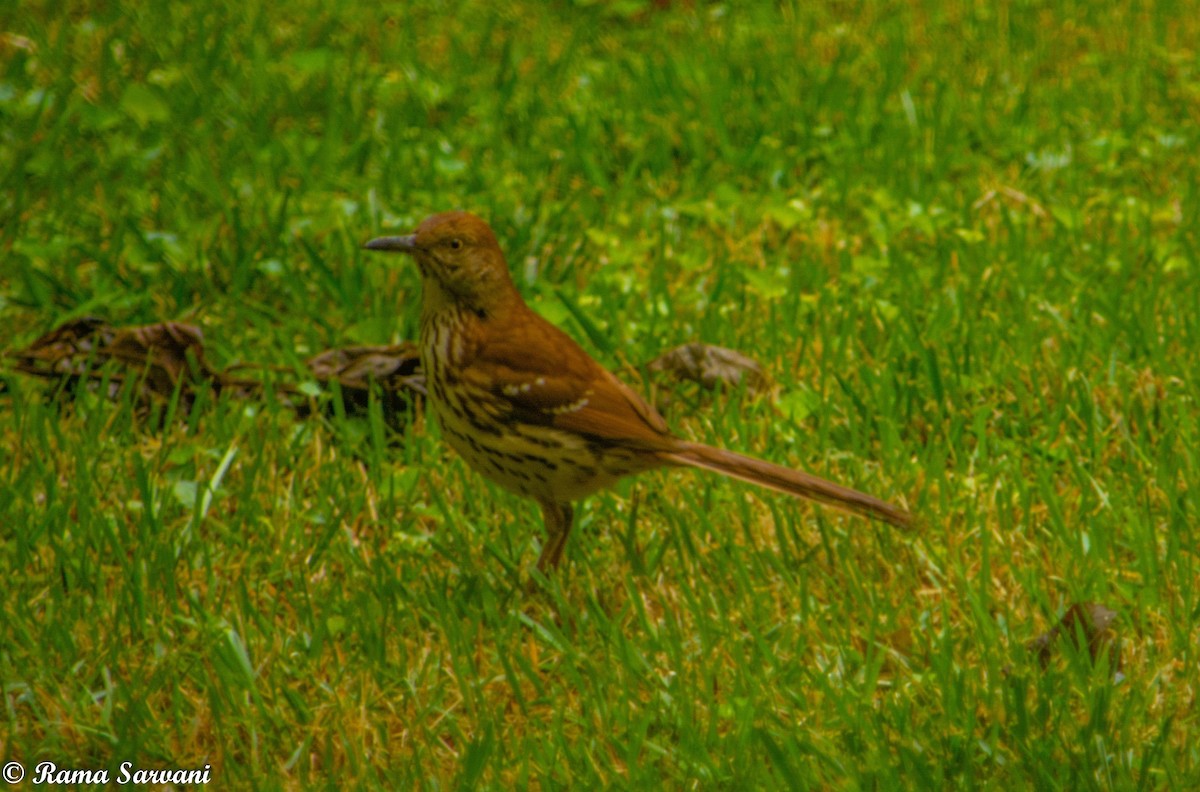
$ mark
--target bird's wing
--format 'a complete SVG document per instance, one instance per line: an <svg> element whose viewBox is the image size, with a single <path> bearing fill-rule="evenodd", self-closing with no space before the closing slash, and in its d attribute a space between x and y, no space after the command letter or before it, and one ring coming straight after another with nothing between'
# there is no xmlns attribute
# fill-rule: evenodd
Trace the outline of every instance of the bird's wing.
<svg viewBox="0 0 1200 792"><path fill-rule="evenodd" d="M566 334L533 314L534 320L511 325L502 336L492 336L477 348L470 370L476 385L488 389L499 402L508 406L513 419L586 435L602 442L625 442L656 447L671 438L666 423L653 407L593 359Z"/></svg>

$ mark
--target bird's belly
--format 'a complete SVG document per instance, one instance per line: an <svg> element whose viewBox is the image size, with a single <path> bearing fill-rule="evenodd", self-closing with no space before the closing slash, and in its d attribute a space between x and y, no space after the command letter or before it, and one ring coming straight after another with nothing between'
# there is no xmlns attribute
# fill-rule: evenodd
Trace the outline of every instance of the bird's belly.
<svg viewBox="0 0 1200 792"><path fill-rule="evenodd" d="M577 500L597 490L610 486L621 476L634 471L620 458L626 455L590 447L580 436L547 427L513 422L505 423L471 417L443 402L434 399L433 403L444 438L472 468L503 487L524 496L561 503Z"/></svg>

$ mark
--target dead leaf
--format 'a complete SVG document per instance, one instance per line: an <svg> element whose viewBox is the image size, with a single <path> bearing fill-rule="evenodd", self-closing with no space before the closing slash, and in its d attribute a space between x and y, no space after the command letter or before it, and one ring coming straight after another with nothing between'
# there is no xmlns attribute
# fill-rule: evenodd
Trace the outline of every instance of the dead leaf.
<svg viewBox="0 0 1200 792"><path fill-rule="evenodd" d="M1078 647L1080 639L1086 640L1089 654L1094 663L1104 651L1110 653L1110 666L1118 677L1122 677L1118 635L1115 628L1117 612L1097 603L1076 603L1071 605L1057 624L1048 631L1029 642L1026 648L1036 653L1043 668L1048 665L1053 651L1053 645L1060 635L1064 635Z"/></svg>
<svg viewBox="0 0 1200 792"><path fill-rule="evenodd" d="M190 405L195 385L206 382L218 392L226 388L236 388L240 396L257 389L259 384L216 372L205 360L202 331L196 326L174 322L165 322L119 329L96 317L86 317L67 322L37 339L25 349L9 353L9 357L15 359L14 368L32 376L61 381L68 385L84 377L94 386L107 379L110 397L115 397L126 381L134 381L141 403L152 397L169 398L179 387L185 405ZM115 370L101 368L109 361L116 363Z"/></svg>
<svg viewBox="0 0 1200 792"><path fill-rule="evenodd" d="M371 379L392 389L422 387L424 379L420 374L419 351L414 344L407 342L390 346L358 346L326 350L305 362L316 378L323 381L337 380L343 388L366 389Z"/></svg>
<svg viewBox="0 0 1200 792"><path fill-rule="evenodd" d="M306 364L317 380L326 385L334 381L338 383L346 412L350 414L361 414L367 412L371 383L377 383L382 393L384 414L393 425L402 424L414 397L424 394L424 378L420 368L419 351L414 344L406 342L390 346L358 346L328 350L309 359Z"/></svg>
<svg viewBox="0 0 1200 792"><path fill-rule="evenodd" d="M205 359L203 334L198 327L174 321L118 329L100 318L86 317L64 323L21 350L7 353L17 371L60 383L59 392L69 397L77 380L86 378L90 386L108 382L108 397L115 397L127 381L134 381L140 403L152 398L170 398L178 387L182 406L186 409L192 405L195 386L205 382L218 392L231 392L241 399L262 393L262 383L215 370ZM390 346L359 346L328 350L306 361L314 377L324 385L337 381L347 413L366 413L372 381L383 391L385 415L393 425L402 424L414 396L425 393L418 350L411 342ZM302 417L312 412L312 403L302 398L293 386L278 383L273 387ZM239 369L258 368L248 363Z"/></svg>
<svg viewBox="0 0 1200 792"><path fill-rule="evenodd" d="M748 391L757 392L766 386L767 379L759 363L735 350L699 343L690 343L675 348L657 357L647 365L648 371L672 373L679 379L697 382L706 389L712 390L719 385L737 387L744 381Z"/></svg>
<svg viewBox="0 0 1200 792"><path fill-rule="evenodd" d="M87 362L97 346L102 347L111 342L114 331L112 327L102 320L94 317L85 317L68 322L38 338L25 349L7 354L16 360L15 368L25 373L45 378L70 375L77 376L85 374Z"/></svg>
<svg viewBox="0 0 1200 792"><path fill-rule="evenodd" d="M109 358L123 364L135 373L140 367L145 369L145 385L158 395L169 396L177 385L206 381L219 385L219 376L204 361L203 334L197 326L168 322L117 330L103 352Z"/></svg>

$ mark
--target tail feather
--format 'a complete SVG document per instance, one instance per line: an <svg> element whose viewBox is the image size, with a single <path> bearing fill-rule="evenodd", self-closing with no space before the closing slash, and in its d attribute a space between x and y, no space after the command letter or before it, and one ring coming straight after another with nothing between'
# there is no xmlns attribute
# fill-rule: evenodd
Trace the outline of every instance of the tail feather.
<svg viewBox="0 0 1200 792"><path fill-rule="evenodd" d="M912 514L890 503L810 474L732 452L696 443L682 443L678 448L662 454L663 460L680 465L706 469L788 494L834 507L860 516L877 518L899 527L910 527L913 521Z"/></svg>

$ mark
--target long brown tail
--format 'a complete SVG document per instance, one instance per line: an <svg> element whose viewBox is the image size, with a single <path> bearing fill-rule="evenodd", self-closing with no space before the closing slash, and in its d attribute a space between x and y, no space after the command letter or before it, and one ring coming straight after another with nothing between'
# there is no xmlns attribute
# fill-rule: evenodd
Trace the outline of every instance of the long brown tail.
<svg viewBox="0 0 1200 792"><path fill-rule="evenodd" d="M861 516L878 518L898 527L909 527L913 521L912 515L899 507L871 496L804 472L787 468L740 454L696 443L681 442L678 449L660 455L666 460L676 464L706 469L785 493L831 506Z"/></svg>

